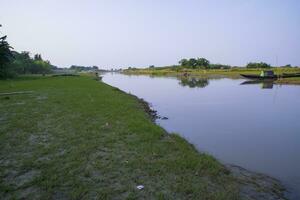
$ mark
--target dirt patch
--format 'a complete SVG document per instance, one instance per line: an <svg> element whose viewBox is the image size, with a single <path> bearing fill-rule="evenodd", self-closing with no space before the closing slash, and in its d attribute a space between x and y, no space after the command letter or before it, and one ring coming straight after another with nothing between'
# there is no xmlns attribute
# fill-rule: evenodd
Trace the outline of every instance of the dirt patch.
<svg viewBox="0 0 300 200"><path fill-rule="evenodd" d="M37 95L36 100L40 101L48 99L48 97L46 96L38 96Z"/></svg>
<svg viewBox="0 0 300 200"><path fill-rule="evenodd" d="M40 172L37 170L31 170L29 171L28 171L16 177L15 177L13 181L16 186L19 187L23 186L24 184L29 183L34 180L34 179L40 175Z"/></svg>
<svg viewBox="0 0 300 200"><path fill-rule="evenodd" d="M38 199L36 200L41 199L41 195L39 195L43 192L41 190L35 187L27 187L29 188L22 189L17 191L17 198L20 199L29 199L33 200Z"/></svg>

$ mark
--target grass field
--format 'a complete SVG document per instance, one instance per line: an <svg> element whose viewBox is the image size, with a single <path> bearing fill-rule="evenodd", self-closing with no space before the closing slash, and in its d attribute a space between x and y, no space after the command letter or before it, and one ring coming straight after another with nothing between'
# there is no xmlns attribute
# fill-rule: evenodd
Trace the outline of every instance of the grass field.
<svg viewBox="0 0 300 200"><path fill-rule="evenodd" d="M153 123L137 99L103 83L95 81L90 77L25 77L12 80L0 81L0 196L4 199L168 199L238 199L239 189L237 182L222 165L211 156L197 152L194 147L178 136L173 134L168 134L161 128ZM145 189L137 190L137 185L143 185ZM12 92L28 92L26 93L7 94Z"/></svg>

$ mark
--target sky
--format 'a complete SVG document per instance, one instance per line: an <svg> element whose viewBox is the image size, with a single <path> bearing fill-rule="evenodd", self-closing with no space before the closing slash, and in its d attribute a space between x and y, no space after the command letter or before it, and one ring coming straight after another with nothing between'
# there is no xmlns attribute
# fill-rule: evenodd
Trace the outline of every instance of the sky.
<svg viewBox="0 0 300 200"><path fill-rule="evenodd" d="M288 64L300 66L300 0L294 0L25 0L0 0L0 22L3 26L0 30L0 34L8 36L7 40L16 51L29 51L33 54L41 53L43 58L60 67L68 67L72 65L97 66L105 69L135 67L146 67L150 65L163 66L177 64L181 58L203 57L214 63L228 64L238 66L243 66L250 62L266 62L273 65L284 65Z"/></svg>

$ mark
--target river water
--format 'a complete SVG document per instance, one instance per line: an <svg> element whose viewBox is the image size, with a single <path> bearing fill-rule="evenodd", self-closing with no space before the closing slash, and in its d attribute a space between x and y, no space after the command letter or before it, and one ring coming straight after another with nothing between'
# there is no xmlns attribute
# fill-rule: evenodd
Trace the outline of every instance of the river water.
<svg viewBox="0 0 300 200"><path fill-rule="evenodd" d="M245 79L231 79L227 78L207 79L196 77L179 78L175 77L156 77L118 74L114 73L106 73L103 78L103 82L135 95L149 102L160 115L169 119L165 120L158 119L157 123L168 131L177 133L196 146L198 150L209 153L225 164L235 164L250 170L263 173L279 179L288 190L287 198L300 200L300 86L290 85L275 85L268 83L245 82Z"/></svg>

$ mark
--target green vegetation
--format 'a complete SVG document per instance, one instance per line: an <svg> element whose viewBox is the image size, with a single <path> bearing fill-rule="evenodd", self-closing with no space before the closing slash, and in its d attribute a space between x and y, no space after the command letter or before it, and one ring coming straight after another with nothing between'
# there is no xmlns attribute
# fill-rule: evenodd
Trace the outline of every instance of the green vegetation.
<svg viewBox="0 0 300 200"><path fill-rule="evenodd" d="M195 59L196 58L191 58L189 59L183 59L179 61L179 63L182 67L193 68L191 69L202 68L208 68L210 63L207 59L203 58L199 58Z"/></svg>
<svg viewBox="0 0 300 200"><path fill-rule="evenodd" d="M204 58L200 58L194 59L196 58L191 58L189 59L183 59L179 61L180 66L173 65L175 66L171 66L177 70L184 69L229 69L232 67L228 65L216 64L211 64L210 61Z"/></svg>
<svg viewBox="0 0 300 200"><path fill-rule="evenodd" d="M129 68L123 71L123 73L128 74L134 74L138 75L140 74L158 76L179 76L186 75L201 76L205 78L208 77L220 77L241 78L240 74L255 74L260 75L261 71L268 69L274 71L274 73L279 75L283 73L300 73L300 68L296 67L292 67L290 64L280 67L273 67L267 63L261 62L260 63L252 62L248 63L245 67L234 67L229 65L219 64L213 64L208 60L204 58L192 58L188 59L181 59L179 62L180 65L175 65L163 67L155 67L152 65L147 68L133 68L129 67ZM286 79L285 81L281 81L280 83L288 83L290 79ZM294 84L300 84L297 80L292 82ZM186 80L182 82L186 82Z"/></svg>
<svg viewBox="0 0 300 200"><path fill-rule="evenodd" d="M56 68L55 66L51 65L50 61L44 60L42 58L40 54L35 54L33 58L30 57L30 53L25 51L24 51L20 53L16 52L13 52L14 57L13 61L7 66L10 68L17 74L48 74L52 72L52 70Z"/></svg>
<svg viewBox="0 0 300 200"><path fill-rule="evenodd" d="M191 58L189 59L183 59L179 61L180 66L173 66L176 68L181 68L200 69L229 69L233 67L229 65L217 64L211 64L210 61L204 58L200 58L194 59L196 58ZM247 68L260 68L258 69L267 68L271 68L271 65L268 64L263 62L258 63L252 62L251 62L246 65ZM285 66L289 66L291 65L287 65Z"/></svg>
<svg viewBox="0 0 300 200"><path fill-rule="evenodd" d="M263 62L258 63L252 62L249 63L245 66L248 68L256 68L260 69L271 68L271 65L268 64Z"/></svg>
<svg viewBox="0 0 300 200"><path fill-rule="evenodd" d="M44 77L33 76L29 77L20 77L14 80L0 80L0 196L5 199L200 199L237 199L239 194L238 183L220 163L210 156L196 151L194 147L178 136L173 134L168 134L161 128L153 123L148 115L144 112L142 104L135 98L103 83L98 82L87 76L61 77ZM137 190L136 185L144 185L145 189Z"/></svg>
<svg viewBox="0 0 300 200"><path fill-rule="evenodd" d="M3 78L4 78L10 75L10 71L9 71L7 66L11 61L13 58L12 52L11 51L12 47L10 46L6 40L7 36L3 36L1 37L0 38L0 79ZM0 26L1 28L1 23Z"/></svg>
<svg viewBox="0 0 300 200"><path fill-rule="evenodd" d="M30 53L25 51L20 53L11 50L12 48L8 43L6 40L7 36L2 36L0 39L0 79L3 79L15 77L18 74L42 74L51 73L51 70L56 68L55 66L51 65L49 61L44 61L41 56L42 55L38 54L34 55L34 59L30 57Z"/></svg>
<svg viewBox="0 0 300 200"><path fill-rule="evenodd" d="M68 69L73 70L74 70L78 72L87 71L97 71L100 69L96 66L81 66L73 65Z"/></svg>
<svg viewBox="0 0 300 200"><path fill-rule="evenodd" d="M262 69L263 70L265 69L263 68L259 69L253 68L237 67L233 67L229 69L196 69L177 67L171 66L169 67L161 67L151 68L135 69L128 69L123 71L123 73L128 74L134 74L138 75L140 74L158 76L174 76L187 74L191 75L209 77L224 77L237 78L241 78L240 74L255 74L259 75ZM273 68L269 68L274 71L275 74L290 73L300 73L300 68L291 67L287 68L288 67L282 68L277 68L271 67Z"/></svg>

